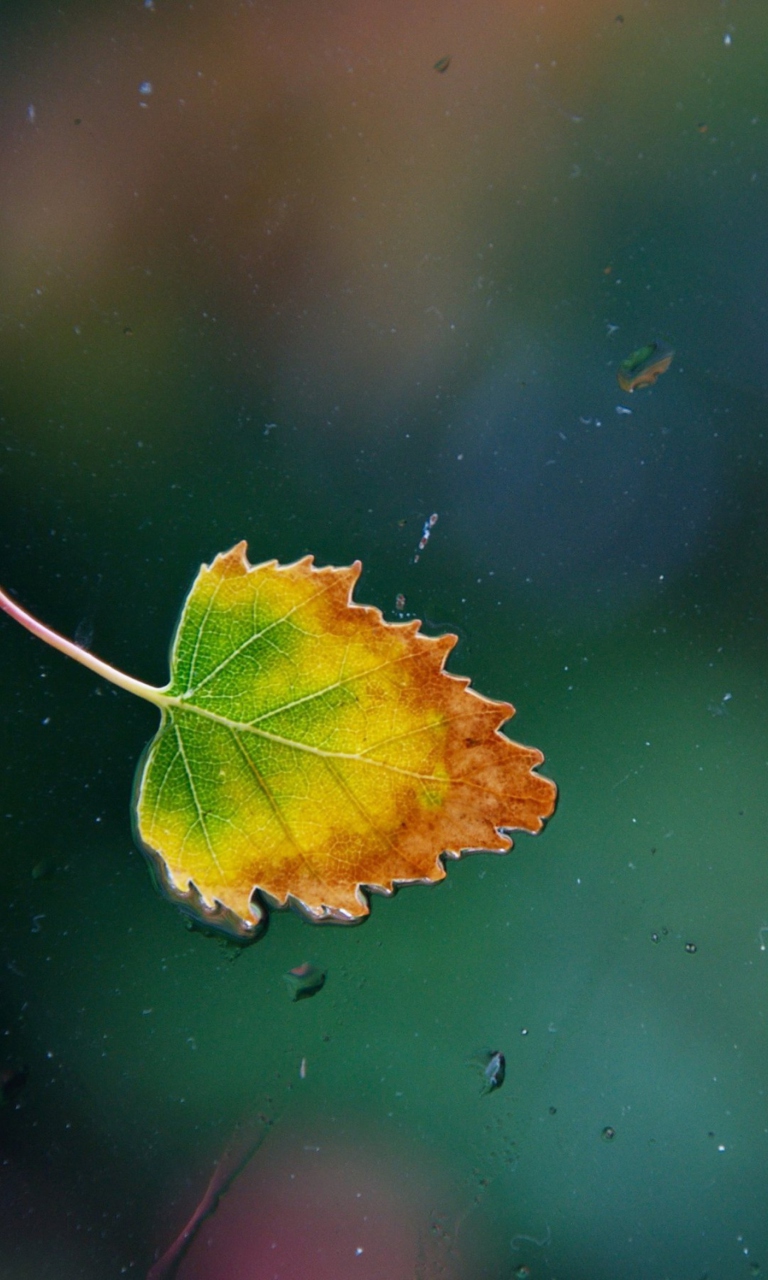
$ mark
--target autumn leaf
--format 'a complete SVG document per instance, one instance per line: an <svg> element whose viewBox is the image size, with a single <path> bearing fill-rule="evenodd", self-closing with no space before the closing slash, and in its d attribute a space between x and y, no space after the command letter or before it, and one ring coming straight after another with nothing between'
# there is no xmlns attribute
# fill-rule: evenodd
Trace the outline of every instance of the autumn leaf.
<svg viewBox="0 0 768 1280"><path fill-rule="evenodd" d="M135 798L135 829L168 894L205 920L249 937L264 919L263 902L280 907L290 902L314 920L353 921L369 913L366 888L389 894L400 884L436 882L446 875L442 858L475 849L503 852L512 847L508 830L538 831L555 808L556 786L533 771L543 758L540 751L513 743L498 729L515 712L511 705L484 698L443 668L456 637L420 635L418 621L388 625L379 610L351 602L361 566L316 568L310 556L286 567L272 561L251 567L242 542L201 569L184 606L172 648L170 683L161 690L134 680L45 628L0 592L0 606L35 633L105 677L160 706L162 721L139 770Z"/></svg>

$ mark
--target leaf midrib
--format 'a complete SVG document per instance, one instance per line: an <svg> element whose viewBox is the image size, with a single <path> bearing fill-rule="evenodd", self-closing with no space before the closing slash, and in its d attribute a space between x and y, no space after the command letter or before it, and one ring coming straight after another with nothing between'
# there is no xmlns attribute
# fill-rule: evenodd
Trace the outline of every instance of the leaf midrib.
<svg viewBox="0 0 768 1280"><path fill-rule="evenodd" d="M337 759L361 763L385 769L394 773L417 779L444 784L450 779L405 769L387 762L374 759L364 753L336 751L315 746L278 735L249 723L241 723L193 704L185 703L175 697L169 696L164 699L163 707L168 712L178 711L182 715L196 715L220 725L235 733L249 733L280 746L310 754L325 760ZM450 721L445 718L430 725L421 726L402 735L395 735L379 741L366 750L372 750L418 732L428 732L442 727ZM472 780L461 779L468 782Z"/></svg>

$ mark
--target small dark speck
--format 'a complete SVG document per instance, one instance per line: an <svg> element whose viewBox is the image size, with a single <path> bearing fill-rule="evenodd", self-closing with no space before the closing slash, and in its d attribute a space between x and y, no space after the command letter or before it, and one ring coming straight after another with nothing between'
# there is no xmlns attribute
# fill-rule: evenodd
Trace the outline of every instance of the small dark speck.
<svg viewBox="0 0 768 1280"><path fill-rule="evenodd" d="M551 1106L549 1108L549 1114L551 1115L555 1115L557 1111L557 1107Z"/></svg>
<svg viewBox="0 0 768 1280"><path fill-rule="evenodd" d="M443 73L447 71L451 62L451 56L443 56L434 65L434 69L439 73Z"/></svg>

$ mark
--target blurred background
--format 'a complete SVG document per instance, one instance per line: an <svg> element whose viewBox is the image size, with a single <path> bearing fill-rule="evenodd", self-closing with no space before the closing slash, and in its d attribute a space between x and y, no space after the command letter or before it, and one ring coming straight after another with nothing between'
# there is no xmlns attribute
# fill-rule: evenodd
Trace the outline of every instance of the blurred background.
<svg viewBox="0 0 768 1280"><path fill-rule="evenodd" d="M245 950L194 931L156 891L132 839L129 801L134 769L157 715L0 619L0 1071L0 1277L143 1276L193 1212L236 1124L257 1111L278 1122L182 1262L180 1280L433 1280L740 1280L768 1269L766 732L768 12L755 0L491 0L486 3L317 0L25 0L0 14L0 582L42 619L143 680L164 683L173 625L198 565L244 537L251 558L365 564L357 598L456 633L451 669L519 708L510 735L543 750L561 802L544 834L519 838L511 855L465 858L441 885L377 899L361 928L317 927L277 912L265 937ZM651 389L621 392L615 370L634 349L657 340L675 348L673 364ZM305 960L328 968L327 984L313 999L291 1004L282 973ZM487 1097L470 1059L482 1049L506 1053L506 1082ZM423 523L439 518L416 563Z"/></svg>

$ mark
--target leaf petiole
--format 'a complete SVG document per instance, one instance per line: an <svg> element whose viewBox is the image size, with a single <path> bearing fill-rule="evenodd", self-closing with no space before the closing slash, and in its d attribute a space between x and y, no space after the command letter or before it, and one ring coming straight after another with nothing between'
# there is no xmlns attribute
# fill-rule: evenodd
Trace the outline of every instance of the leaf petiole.
<svg viewBox="0 0 768 1280"><path fill-rule="evenodd" d="M20 606L0 588L0 608L24 627L43 641L91 670L104 679L162 708L172 701L164 691L134 678L107 663L46 626Z"/></svg>

